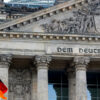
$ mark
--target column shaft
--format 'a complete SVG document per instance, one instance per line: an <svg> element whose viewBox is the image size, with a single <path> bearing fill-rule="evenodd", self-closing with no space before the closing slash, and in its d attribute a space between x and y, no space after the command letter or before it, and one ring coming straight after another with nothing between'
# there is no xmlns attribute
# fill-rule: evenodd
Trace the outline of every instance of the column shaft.
<svg viewBox="0 0 100 100"><path fill-rule="evenodd" d="M51 57L43 56L36 56L35 61L36 61L37 69L37 90L38 100L48 100L48 65L51 60Z"/></svg>
<svg viewBox="0 0 100 100"><path fill-rule="evenodd" d="M76 97L77 99L75 100L87 100L87 86L86 75L86 71L84 70L80 70L76 71Z"/></svg>
<svg viewBox="0 0 100 100"><path fill-rule="evenodd" d="M68 96L69 100L75 100L75 72L74 71L70 71L69 73L68 71Z"/></svg>
<svg viewBox="0 0 100 100"><path fill-rule="evenodd" d="M37 100L37 74L36 70L33 70L32 73L32 81L31 94L31 100Z"/></svg>
<svg viewBox="0 0 100 100"><path fill-rule="evenodd" d="M48 69L46 68L44 69L38 69L38 83L37 81L38 85L38 100L48 100Z"/></svg>
<svg viewBox="0 0 100 100"><path fill-rule="evenodd" d="M90 60L88 57L76 57L74 60L76 71L76 100L87 100L87 87L86 74L87 66Z"/></svg>

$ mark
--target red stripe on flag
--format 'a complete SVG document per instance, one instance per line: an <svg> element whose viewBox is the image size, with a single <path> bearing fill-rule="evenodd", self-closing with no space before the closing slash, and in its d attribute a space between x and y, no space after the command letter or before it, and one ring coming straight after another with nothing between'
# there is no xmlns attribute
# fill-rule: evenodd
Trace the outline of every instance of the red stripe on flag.
<svg viewBox="0 0 100 100"><path fill-rule="evenodd" d="M4 83L0 80L0 90L3 92L1 93L6 93L8 89Z"/></svg>

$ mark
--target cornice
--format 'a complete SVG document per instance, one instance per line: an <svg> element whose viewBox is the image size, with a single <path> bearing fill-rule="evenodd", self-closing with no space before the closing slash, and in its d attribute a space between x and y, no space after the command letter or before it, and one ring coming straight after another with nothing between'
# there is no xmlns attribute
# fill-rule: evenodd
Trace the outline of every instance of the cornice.
<svg viewBox="0 0 100 100"><path fill-rule="evenodd" d="M55 33L57 34L53 33L46 33L32 32L34 33L28 32L2 32L1 30L0 35L0 39L19 39L28 40L26 39L30 40L28 39L32 40L33 39L38 40L42 39L40 40L63 40L74 41L72 40L77 41L92 41L96 42L100 41L100 34L98 33L94 33L88 34L84 33L86 34L77 34L79 33L73 34L59 34Z"/></svg>

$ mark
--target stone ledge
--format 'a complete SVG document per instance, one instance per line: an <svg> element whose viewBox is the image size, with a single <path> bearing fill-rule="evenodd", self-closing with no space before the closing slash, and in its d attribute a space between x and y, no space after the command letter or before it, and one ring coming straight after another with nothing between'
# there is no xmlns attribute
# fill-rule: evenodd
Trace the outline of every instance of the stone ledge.
<svg viewBox="0 0 100 100"><path fill-rule="evenodd" d="M100 34L98 33L99 34L94 33L88 34L61 34L47 33L41 33L37 32L39 33L35 32L32 33L30 32L25 33L27 32L2 32L1 30L0 34L0 38L3 39L3 38L6 39L35 39L50 40L65 40L74 41L72 40L77 41L96 41L94 42L99 41L100 41Z"/></svg>

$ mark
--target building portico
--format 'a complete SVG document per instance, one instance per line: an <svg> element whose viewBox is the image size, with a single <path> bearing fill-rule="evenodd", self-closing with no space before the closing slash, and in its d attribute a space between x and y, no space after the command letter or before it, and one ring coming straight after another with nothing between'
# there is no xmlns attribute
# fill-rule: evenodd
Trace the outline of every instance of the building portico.
<svg viewBox="0 0 100 100"><path fill-rule="evenodd" d="M69 64L69 65L73 62L72 66L60 66L63 68L56 68L55 64L52 66L54 60L54 63L56 59L53 57L45 55L41 55L43 56L36 56L32 57L34 58L35 65L34 63L33 66L31 64L25 68L26 67L22 66L19 64L18 63L23 63L23 60L12 60L12 61L9 71L8 77L9 79L9 98L13 100L21 99L22 100L25 98L27 100L30 98L30 100L34 100L35 97L36 99L38 94L38 100L42 98L46 99L47 100L48 98L48 71L50 67L50 70L65 70L67 68L68 72L67 70L68 76L68 80L69 100L75 100L76 97L76 100L80 100L80 97L83 100L88 100L87 97L87 88L86 71L88 67L88 65L91 61L90 62L90 57L78 56L68 60L69 59L64 59L64 63L67 62L65 65ZM1 73L3 69L4 70L8 70L9 69L6 67L4 67L1 64ZM26 60L28 64L33 60L30 58L29 58ZM7 55L0 55L2 58L3 56L6 58L4 59L8 59L5 57L9 57ZM24 90L25 88L24 93L27 93L26 97L23 93L23 88ZM8 79L6 78L4 82L6 85L6 82ZM12 75L10 75L14 73L15 73L15 76L12 77ZM16 84L13 79L15 77L16 79ZM19 65L16 65L16 66L13 64L12 63L16 63ZM5 76L5 73L2 73L3 77ZM30 75L33 75L33 81L30 80L32 80L32 76ZM31 87L31 83L32 85L33 83L33 87ZM11 58L16 59L14 58L10 56ZM19 59L23 59L21 58L16 58ZM54 69L53 67L54 65L55 67ZM22 71L23 69L24 67L24 71ZM49 64L49 66L46 65ZM13 83L10 82L14 81L13 82ZM37 67L40 66L39 68ZM31 99L30 97L31 94ZM26 59L25 57L24 59ZM12 67L13 65L13 69ZM22 80L21 78L22 76ZM29 84L30 86L28 86ZM57 65L57 62L56 63ZM32 73L34 74L31 74ZM23 83L24 82L26 83Z"/></svg>
<svg viewBox="0 0 100 100"><path fill-rule="evenodd" d="M45 99L46 98L48 99L49 98L47 94L45 94L48 93L48 88L49 90L48 85L48 70L52 71L55 70L55 71L58 70L64 70L66 71L66 66L63 66L63 68L59 68L59 65L57 69L54 63L53 67L54 65L55 67L56 68L52 68L52 66L51 66L53 62L51 60L51 64L49 64L49 69L45 67L45 68L41 66L41 69L36 69L38 68L37 65L33 65L33 70L32 70L31 65L27 66L26 69L23 65L22 67L18 66L21 64L19 64L16 69L16 65L15 67L14 65L12 69L12 64L10 69L9 72L9 98L10 98L14 97L13 98L12 100L14 100L14 98L25 98L28 100L31 94L31 98L29 99L34 98L31 100L34 100L35 97L36 99L38 94L38 99L40 94L40 97ZM68 76L68 81L68 82L69 100L73 100L74 99L79 100L77 98L82 99L83 99L83 100L87 98L87 84L86 77L87 79L86 74L86 69L83 68L87 65L85 63L83 67L81 66L79 66L79 69L76 69L75 64L73 67L74 70L71 71L70 69L68 72L68 74L66 73L66 81ZM13 77L16 77L16 83L15 83L13 78L11 74L12 74L15 73L15 76ZM34 81L31 81L32 79L31 73L33 73L34 77L33 76ZM78 57L80 60L80 58L86 60L86 58L84 57ZM24 93L27 93L26 97L23 93L23 88L24 90L25 88ZM67 71L70 67L71 66L67 66ZM66 62L70 63L70 61L66 60ZM42 63L46 64L48 63L44 62ZM33 84L33 87L31 87L31 84ZM33 59L30 59L30 63L32 60ZM39 93L42 91L44 93ZM42 57L46 57L45 55L43 56ZM24 85L22 87L21 83L22 84ZM13 83L10 82L14 81L13 82ZM75 90L75 91L73 90L74 88ZM39 56L40 57L41 59L41 56ZM44 82L39 82L42 81ZM76 92L79 91L78 93ZM76 59L75 57L74 59ZM83 65L83 63L81 64ZM63 73L65 73L64 71ZM67 75L71 75L69 76ZM40 88L41 86L41 90ZM46 93L44 92L46 91ZM21 81L22 79L22 82ZM26 83L23 83L24 82ZM66 84L67 86L67 83ZM22 97L21 96L22 94Z"/></svg>
<svg viewBox="0 0 100 100"><path fill-rule="evenodd" d="M5 81L2 81L9 86L9 97L7 96L10 100L19 100L17 99L24 100L41 100L41 98L44 100L50 100L49 94L50 95L51 95L49 91L49 86L55 85L51 88L56 91L55 92L57 96L58 100L62 97L63 99L70 100L88 100L87 87L87 72L95 71L99 71L100 70L99 65L99 52L80 52L80 48L83 49L85 48L90 49L99 49L98 45L99 41L99 37L95 42L95 37L87 36L89 37L85 37L86 41L81 40L83 37L82 35L77 36L79 39L79 41L74 39L76 39L76 36L72 35L66 35L66 40L61 39L61 36L59 36L59 42L54 38L53 38L49 40L47 35L45 39L41 39L46 35L41 36L35 40L21 37L17 37L13 40L14 39L10 37L8 40L8 34L7 32L6 37L3 38L5 39L0 42L4 45L0 45L1 50L0 54L1 60L0 58L1 65L0 70L1 68L1 79ZM62 77L62 82L66 80L67 81L58 86L57 84L49 82L49 80L52 80L55 75L50 78L49 74L53 72L57 73L55 72L59 73L60 72L64 74ZM60 90L56 89L58 88L62 90L64 85L66 87L64 91L66 91L67 92L63 92L66 94L63 98L63 94L64 93L59 94ZM5 71L9 74L2 73L2 71L5 72ZM89 39L89 38L92 38L91 43ZM7 78L2 78L2 76L5 77ZM15 47L14 43L15 44L17 45ZM19 42L15 42L19 40ZM39 35L35 36L38 37ZM77 43L74 42L77 41ZM7 67L2 67L5 66Z"/></svg>
<svg viewBox="0 0 100 100"><path fill-rule="evenodd" d="M8 91L5 95L7 98L7 100L100 100L100 0L63 0L67 2L65 2L54 6L50 8L44 9L40 11L29 13L22 14L18 19L15 15L10 14L12 13L1 12L1 15L7 13L7 19L2 18L0 21L0 78L4 84L8 87ZM10 16L15 16L17 19L12 18L8 18ZM61 0L58 0L59 3Z"/></svg>

